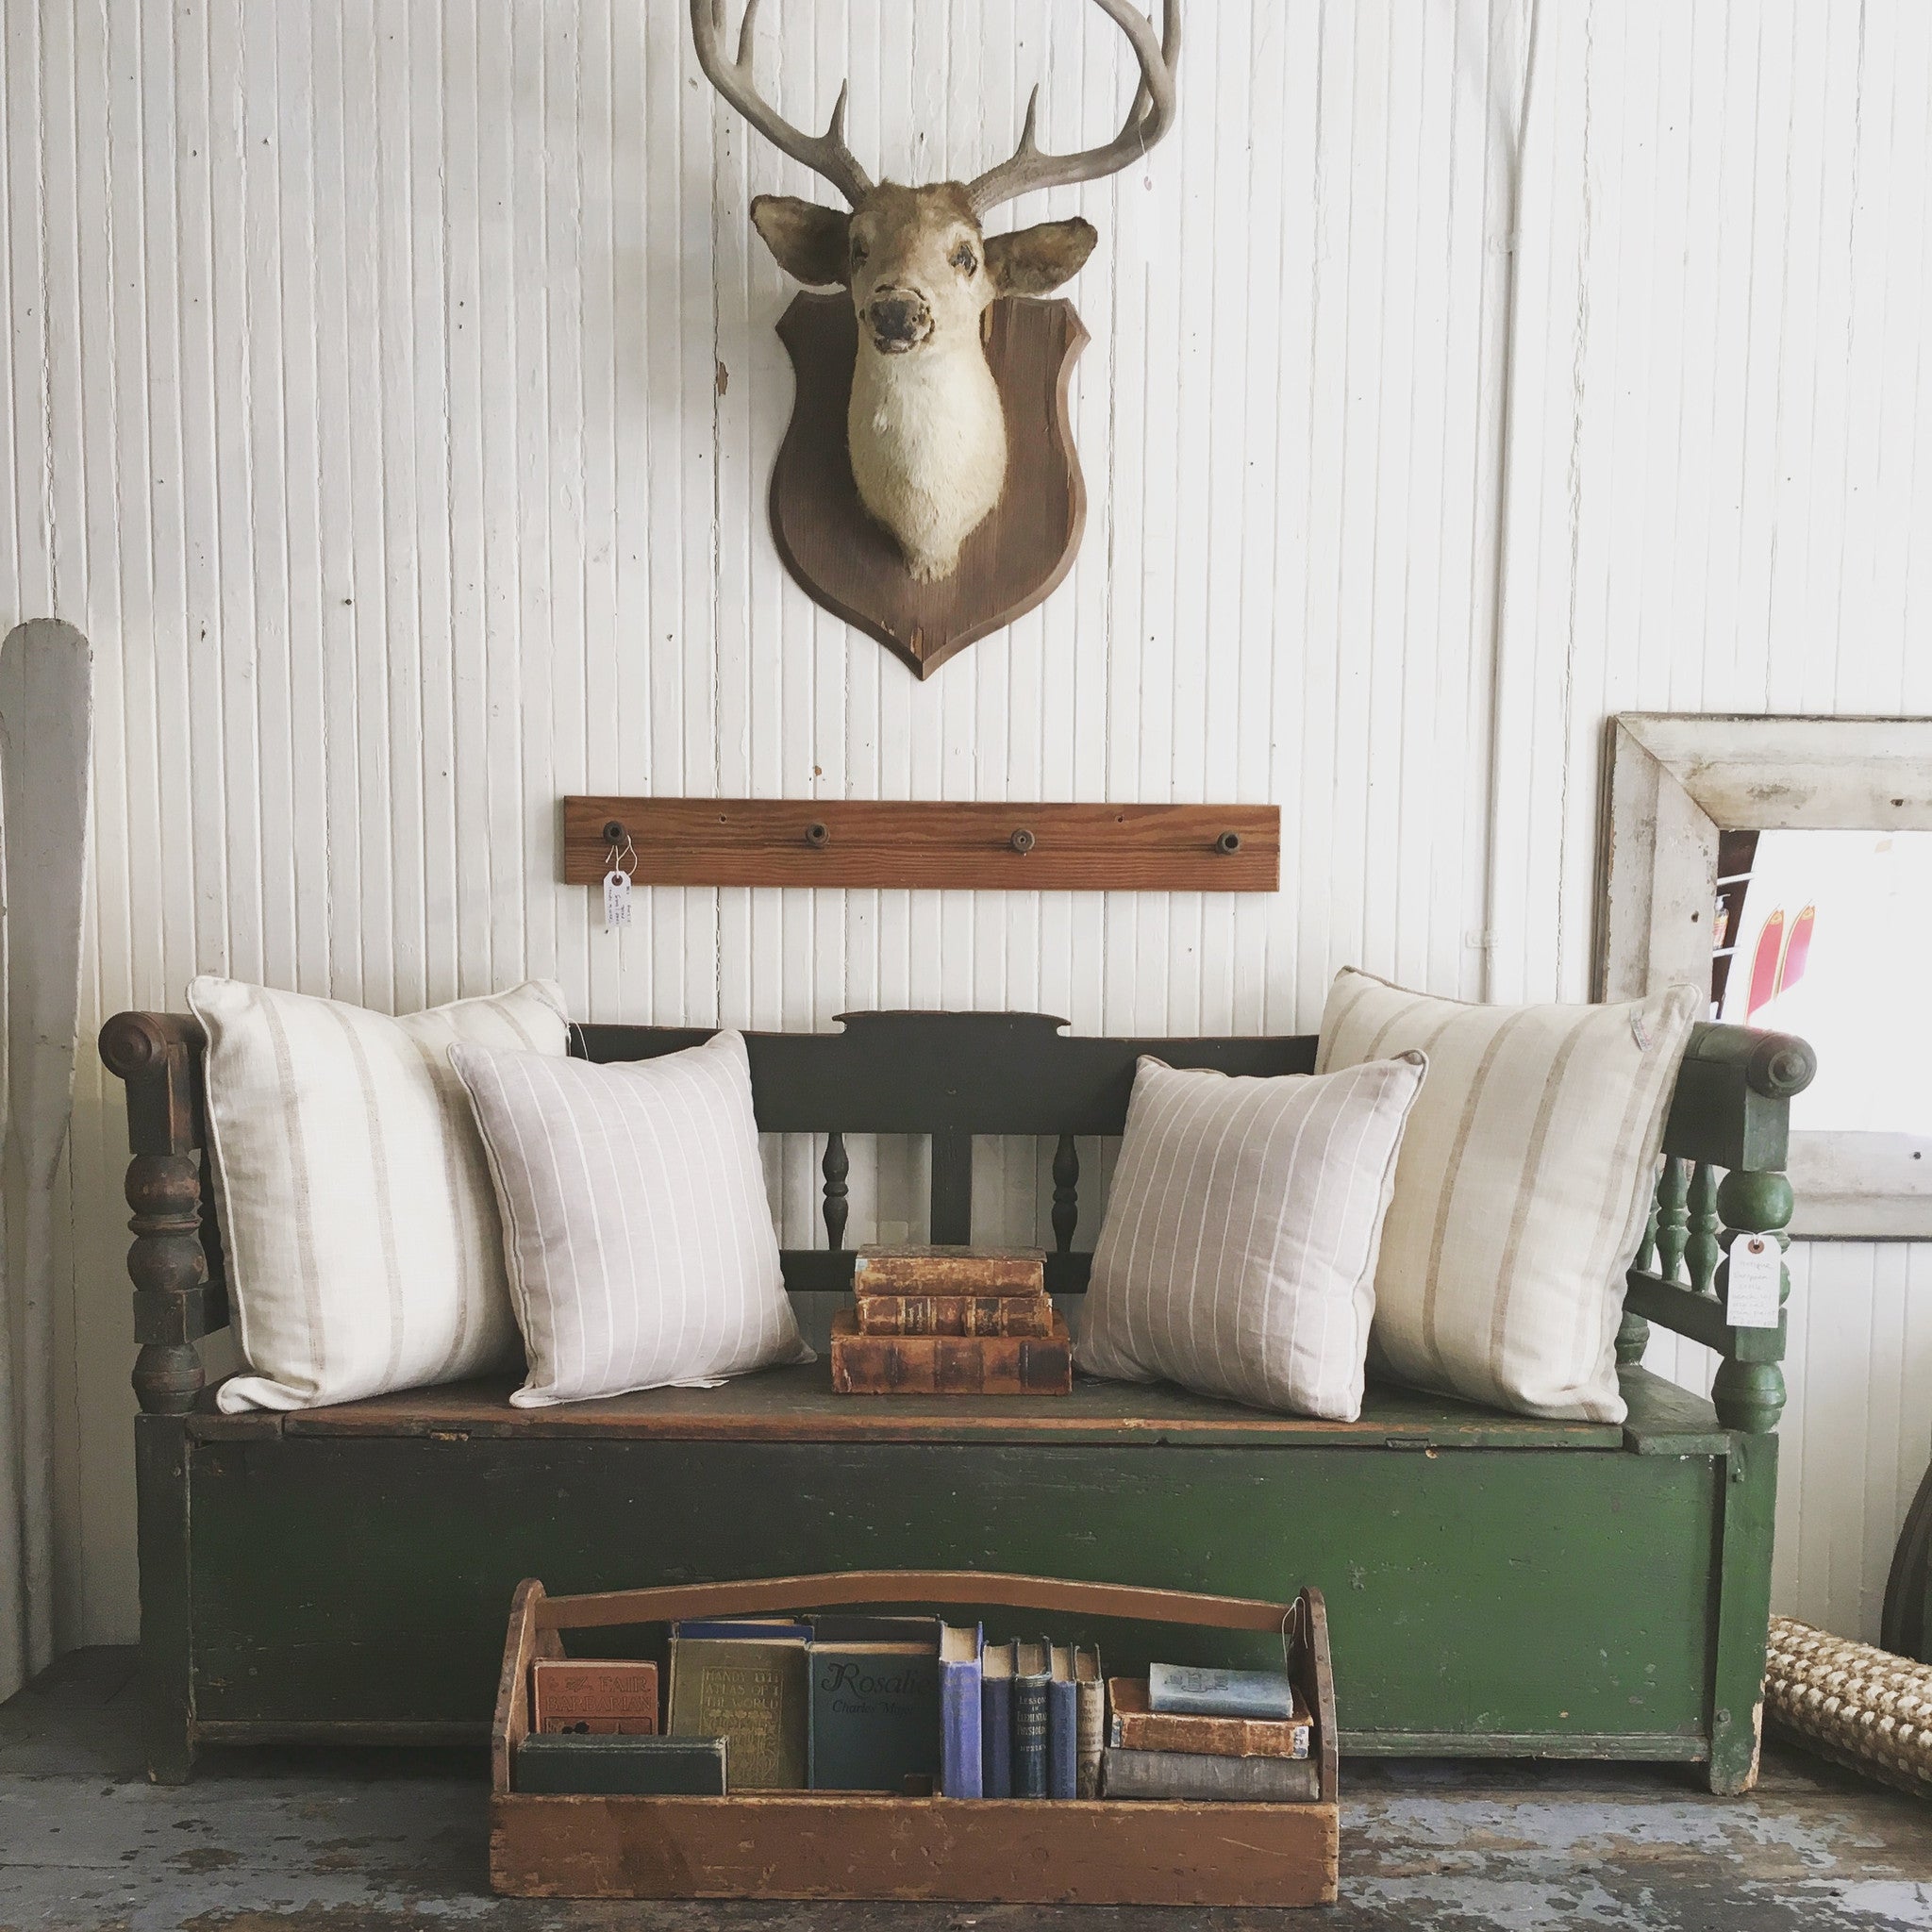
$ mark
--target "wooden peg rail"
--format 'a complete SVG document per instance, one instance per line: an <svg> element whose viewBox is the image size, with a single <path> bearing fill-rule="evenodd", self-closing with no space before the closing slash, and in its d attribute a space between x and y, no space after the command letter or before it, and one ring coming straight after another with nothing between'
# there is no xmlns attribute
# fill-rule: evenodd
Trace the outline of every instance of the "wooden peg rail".
<svg viewBox="0 0 1932 1932"><path fill-rule="evenodd" d="M1054 891L1274 891L1279 887L1279 808L1255 805L1123 805L585 797L564 799L564 880L572 884L600 885L616 854L636 885Z"/></svg>

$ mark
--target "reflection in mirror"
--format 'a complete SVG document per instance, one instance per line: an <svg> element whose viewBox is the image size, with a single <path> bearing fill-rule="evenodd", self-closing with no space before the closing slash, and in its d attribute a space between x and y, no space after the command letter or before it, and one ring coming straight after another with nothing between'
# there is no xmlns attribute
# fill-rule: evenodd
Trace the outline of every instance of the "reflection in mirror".
<svg viewBox="0 0 1932 1932"><path fill-rule="evenodd" d="M1712 986L1714 1019L1800 1034L1818 1051L1818 1078L1791 1106L1792 1131L1932 1134L1932 831L1799 830L1725 831L1721 836Z"/></svg>

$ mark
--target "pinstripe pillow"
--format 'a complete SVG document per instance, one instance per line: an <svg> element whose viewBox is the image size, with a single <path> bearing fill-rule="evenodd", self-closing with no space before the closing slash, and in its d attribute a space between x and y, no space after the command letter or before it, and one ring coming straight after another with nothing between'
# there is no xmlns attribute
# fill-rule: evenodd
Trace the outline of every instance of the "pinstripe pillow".
<svg viewBox="0 0 1932 1932"><path fill-rule="evenodd" d="M1688 984L1625 1005L1486 1007L1412 994L1357 971L1344 970L1332 986L1322 1025L1317 1067L1328 1071L1410 1048L1427 1053L1431 1073L1406 1136L1380 1255L1371 1363L1411 1384L1535 1415L1621 1423L1624 1416L1613 1353L1627 1272L1641 1232L1667 1107L1701 999Z"/></svg>
<svg viewBox="0 0 1932 1932"><path fill-rule="evenodd" d="M744 1039L726 1030L700 1046L641 1061L599 1065L471 1045L454 1047L449 1058L470 1093L501 1208L510 1288L529 1362L528 1379L509 1399L529 1407L658 1387L704 1387L759 1367L810 1360L782 1285L776 1239L763 1180Z"/></svg>
<svg viewBox="0 0 1932 1932"><path fill-rule="evenodd" d="M1374 1288L1376 1252L1406 1122L1423 1083L1426 1061L1417 1053L1329 1076L1232 1077L1211 1071L1173 1069L1148 1056L1140 1060L1082 1321L1075 1360L1091 1374L1138 1382L1162 1378L1262 1407L1343 1420L1358 1417Z"/></svg>
<svg viewBox="0 0 1932 1932"><path fill-rule="evenodd" d="M397 1019L331 1001L202 975L189 986L189 1006L207 1032L207 1109L217 1207L240 1343L252 1372L223 1383L217 1401L224 1411L299 1408L461 1378L513 1360L517 1342L503 1271L501 1234L483 1154L464 1093L445 1060L452 1042L475 1039L561 1057L568 1045L562 993L546 981Z"/></svg>

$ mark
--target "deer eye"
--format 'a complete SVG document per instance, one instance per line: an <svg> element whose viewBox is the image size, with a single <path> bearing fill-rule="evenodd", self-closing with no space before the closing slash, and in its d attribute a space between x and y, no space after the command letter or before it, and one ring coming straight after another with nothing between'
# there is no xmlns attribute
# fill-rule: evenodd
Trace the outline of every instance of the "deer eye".
<svg viewBox="0 0 1932 1932"><path fill-rule="evenodd" d="M962 242L955 250L949 258L951 264L964 275L970 275L976 272L977 263L974 249L970 244Z"/></svg>

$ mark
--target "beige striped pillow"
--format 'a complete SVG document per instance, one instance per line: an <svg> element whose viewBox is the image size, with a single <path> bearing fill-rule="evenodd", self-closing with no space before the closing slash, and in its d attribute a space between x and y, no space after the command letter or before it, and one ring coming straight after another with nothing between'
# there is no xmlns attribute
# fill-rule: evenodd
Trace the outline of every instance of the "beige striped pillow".
<svg viewBox="0 0 1932 1932"><path fill-rule="evenodd" d="M470 1045L452 1048L450 1060L469 1091L501 1208L509 1283L529 1361L527 1382L509 1398L516 1406L538 1407L658 1387L705 1387L749 1370L814 1358L800 1337L784 1286L761 1164L744 1039L728 1030L697 1047L645 1060L599 1065Z"/></svg>
<svg viewBox="0 0 1932 1932"><path fill-rule="evenodd" d="M1228 1076L1213 1071L1174 1069L1148 1056L1140 1060L1075 1350L1078 1366L1094 1374L1137 1382L1163 1379L1261 1407L1349 1421L1359 1415L1380 1234L1405 1124L1424 1077L1424 1057L1416 1053L1328 1076Z"/></svg>
<svg viewBox="0 0 1932 1932"><path fill-rule="evenodd" d="M561 1057L568 1047L561 991L544 980L399 1019L323 999L202 975L188 988L189 1006L207 1032L207 1110L218 1211L238 1338L251 1372L224 1382L217 1397L223 1410L301 1408L475 1375L516 1358L516 1333L503 1271L501 1236L490 1179L466 1097L445 1058L451 1043L470 1039Z"/></svg>
<svg viewBox="0 0 1932 1932"><path fill-rule="evenodd" d="M1380 1255L1370 1364L1411 1384L1535 1415L1621 1423L1624 1416L1613 1353L1627 1272L1642 1229L1669 1099L1702 999L1688 984L1625 1005L1486 1007L1415 994L1352 969L1335 979L1322 1024L1317 1067L1329 1071L1414 1048L1429 1056L1430 1075L1405 1139Z"/></svg>

